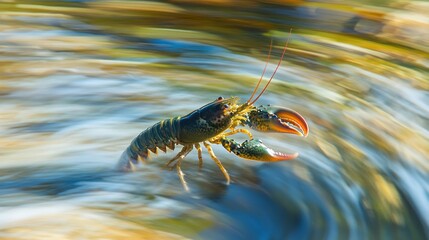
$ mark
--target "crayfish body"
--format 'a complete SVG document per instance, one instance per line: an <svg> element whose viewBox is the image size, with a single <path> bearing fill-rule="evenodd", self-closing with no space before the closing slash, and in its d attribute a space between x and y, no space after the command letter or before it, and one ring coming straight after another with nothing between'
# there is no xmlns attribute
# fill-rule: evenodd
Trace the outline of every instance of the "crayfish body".
<svg viewBox="0 0 429 240"><path fill-rule="evenodd" d="M146 160L150 151L156 153L158 149L166 152L167 148L174 150L176 145L183 145L182 150L168 162L167 166L175 162L178 175L185 190L189 191L181 166L182 161L194 147L198 150L199 167L202 168L202 149L200 144L202 143L225 177L228 185L230 181L230 176L212 150L211 144L220 144L228 151L233 153L242 158L267 162L288 160L298 157L297 153L287 154L274 151L263 144L261 140L255 139L247 129L238 127L247 126L255 130L265 132L279 132L307 136L309 130L308 125L304 118L295 111L285 108L275 108L268 106L257 107L253 105L266 89L274 76L282 60L287 47L287 42L282 55L274 72L265 87L256 98L252 99L263 77L263 73L251 97L243 104L238 104L238 98L234 97L225 99L220 97L183 117L177 117L161 121L141 132L131 143L121 156L118 165L120 169L127 171L133 170L139 159ZM239 133L249 135L249 140L239 143L229 137Z"/></svg>

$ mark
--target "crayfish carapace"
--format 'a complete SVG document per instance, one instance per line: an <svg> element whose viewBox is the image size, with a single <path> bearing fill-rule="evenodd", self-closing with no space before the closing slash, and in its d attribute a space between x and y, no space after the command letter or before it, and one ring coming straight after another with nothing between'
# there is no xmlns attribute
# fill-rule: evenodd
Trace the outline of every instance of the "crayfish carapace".
<svg viewBox="0 0 429 240"><path fill-rule="evenodd" d="M238 98L234 97L226 99L220 97L183 117L176 117L161 121L141 132L131 143L121 156L118 166L121 170L132 171L139 158L143 160L147 159L150 151L156 153L158 148L166 153L167 148L174 150L176 145L183 145L182 150L172 159L167 163L167 167L174 162L178 175L185 190L189 191L181 166L182 161L194 147L198 150L199 167L202 168L202 151L200 143L202 143L225 177L228 185L231 181L228 173L214 153L210 144L221 144L227 151L232 152L241 158L267 162L289 160L297 157L299 153L289 154L277 152L264 145L261 140L253 139L252 135L248 130L238 127L246 125L255 130L266 132L277 132L294 134L302 136L307 136L309 129L305 119L296 112L286 108L258 107L253 105L268 87L283 59L288 43L286 42L280 59L269 81L259 95L252 100L264 75L269 59L271 51L271 44L266 64L261 77L250 98L243 104L238 104ZM229 137L238 133L248 134L250 140L239 143Z"/></svg>

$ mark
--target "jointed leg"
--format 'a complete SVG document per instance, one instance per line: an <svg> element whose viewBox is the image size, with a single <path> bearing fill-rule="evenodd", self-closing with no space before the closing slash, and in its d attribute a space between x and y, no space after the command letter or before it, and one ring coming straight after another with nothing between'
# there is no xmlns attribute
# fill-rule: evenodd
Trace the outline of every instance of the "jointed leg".
<svg viewBox="0 0 429 240"><path fill-rule="evenodd" d="M177 173L182 184L182 185L186 192L189 192L189 188L184 178L184 174L181 169L181 163L185 156L186 155L181 155L178 160L178 161L176 165Z"/></svg>
<svg viewBox="0 0 429 240"><path fill-rule="evenodd" d="M177 163L175 164L179 178L185 190L185 191L189 192L189 188L184 178L184 174L181 169L181 163L182 161L186 156L193 148L193 146L191 145L187 145L182 148L182 149L177 155L166 164L166 166L170 165L170 164L176 160L177 160Z"/></svg>
<svg viewBox="0 0 429 240"><path fill-rule="evenodd" d="M228 185L230 184L230 177L226 169L225 169L220 161L215 155L210 144L206 142L203 142L205 147L206 147L211 157L220 169L225 177Z"/></svg>
<svg viewBox="0 0 429 240"><path fill-rule="evenodd" d="M202 151L201 147L199 143L197 143L194 145L198 152L199 166L199 170L201 170L203 164L202 155Z"/></svg>
<svg viewBox="0 0 429 240"><path fill-rule="evenodd" d="M184 146L180 152L174 157L170 160L169 161L165 166L167 166L167 167L172 163L177 160L183 155L184 155L183 158L192 150L192 144L189 148L189 146Z"/></svg>
<svg viewBox="0 0 429 240"><path fill-rule="evenodd" d="M246 129L232 129L231 132L227 132L224 136L229 136L234 134L241 133L248 135L250 139L253 139L253 137L251 133Z"/></svg>
<svg viewBox="0 0 429 240"><path fill-rule="evenodd" d="M211 139L210 142L211 143L216 144L220 144L222 139L228 136L233 135L238 133L242 133L248 135L251 141L253 139L253 135L246 129L233 129L229 132L223 133L223 134L217 137Z"/></svg>

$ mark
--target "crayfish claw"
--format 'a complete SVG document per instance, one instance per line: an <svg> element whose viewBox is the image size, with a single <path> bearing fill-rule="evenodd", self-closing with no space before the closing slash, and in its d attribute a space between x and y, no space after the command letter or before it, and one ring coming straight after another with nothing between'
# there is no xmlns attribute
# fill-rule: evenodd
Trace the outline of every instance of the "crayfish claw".
<svg viewBox="0 0 429 240"><path fill-rule="evenodd" d="M238 156L242 158L251 160L272 162L273 161L281 161L295 159L298 155L298 153L288 154L274 151L274 150L269 148L265 145L264 145L262 141L258 139L247 140L240 144L236 142L236 141L232 139L224 138L222 140L222 144L227 151L232 152Z"/></svg>
<svg viewBox="0 0 429 240"><path fill-rule="evenodd" d="M266 132L276 132L294 134L305 137L308 135L309 129L308 125L306 121L300 114L293 110L287 108L281 107L262 106L257 108L249 113L249 118L247 124L252 128L259 131Z"/></svg>

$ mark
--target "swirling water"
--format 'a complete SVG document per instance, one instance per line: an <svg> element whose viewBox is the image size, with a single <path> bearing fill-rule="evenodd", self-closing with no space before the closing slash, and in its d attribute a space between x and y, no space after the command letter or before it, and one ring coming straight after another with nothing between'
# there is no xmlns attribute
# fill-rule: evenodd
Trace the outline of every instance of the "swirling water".
<svg viewBox="0 0 429 240"><path fill-rule="evenodd" d="M0 1L0 195L0 239L182 239L427 239L429 235L429 133L428 22L429 5L424 2L367 1L366 6L352 1L345 3L322 1L253 1L206 1L199 3L188 1L9 1ZM300 152L299 158L288 162L262 163L243 160L215 146L215 152L229 171L233 181L230 186L225 186L223 176L205 152L203 169L198 171L196 153L189 154L183 166L192 193L184 193L175 171L167 171L163 166L173 153L155 155L135 172L126 174L115 171L114 167L122 151L139 132L162 119L185 114L220 96L248 98L262 72L271 38L274 48L267 74L273 71L291 27L293 31L286 57L268 90L257 103L289 107L301 113L309 122L310 134L307 138L271 133L253 133L272 148L286 152Z"/></svg>

